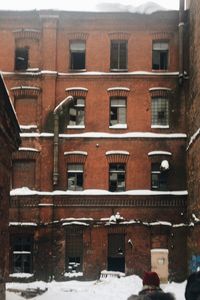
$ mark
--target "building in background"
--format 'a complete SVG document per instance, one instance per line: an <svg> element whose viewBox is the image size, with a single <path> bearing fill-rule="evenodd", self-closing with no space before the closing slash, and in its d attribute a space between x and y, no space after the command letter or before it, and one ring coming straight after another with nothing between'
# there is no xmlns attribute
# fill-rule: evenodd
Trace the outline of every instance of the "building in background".
<svg viewBox="0 0 200 300"><path fill-rule="evenodd" d="M187 221L186 149L187 145L185 116L186 108L183 78L182 24L184 20L184 13L175 11L160 11L149 15L133 13L103 13L61 12L48 10L25 12L0 12L0 38L4 46L0 50L0 65L12 97L19 121L21 130L22 145L18 152L13 155L13 171L10 198L10 250L9 279L14 280L23 279L68 279L74 276L86 279L98 278L103 270L142 275L145 270L151 269L158 272L163 282L169 279L183 280L187 271L187 263L186 259Z"/></svg>
<svg viewBox="0 0 200 300"><path fill-rule="evenodd" d="M5 84L1 75L0 76L0 146L1 144L0 151L0 240L1 244L0 251L0 289L1 299L4 300L5 298L5 279L8 275L9 253L9 237L8 226L9 220L8 216L9 212L9 204L10 182L11 175L12 153L16 151L20 144L20 138L19 133L20 131L17 119L8 93Z"/></svg>

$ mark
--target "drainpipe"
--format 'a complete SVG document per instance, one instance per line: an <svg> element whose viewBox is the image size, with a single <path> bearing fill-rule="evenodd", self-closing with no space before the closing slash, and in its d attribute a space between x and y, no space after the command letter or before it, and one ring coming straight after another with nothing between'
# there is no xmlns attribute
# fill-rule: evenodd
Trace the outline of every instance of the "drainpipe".
<svg viewBox="0 0 200 300"><path fill-rule="evenodd" d="M184 38L184 0L179 0L179 34L179 84L181 85L183 84L184 72L184 61L183 50L184 44L183 46Z"/></svg>
<svg viewBox="0 0 200 300"><path fill-rule="evenodd" d="M69 96L65 99L55 108L53 113L54 117L54 133L53 152L53 184L55 187L58 183L59 175L58 169L59 151L59 116L63 111L65 107L66 106L67 106L70 101L73 101L73 97L71 96Z"/></svg>

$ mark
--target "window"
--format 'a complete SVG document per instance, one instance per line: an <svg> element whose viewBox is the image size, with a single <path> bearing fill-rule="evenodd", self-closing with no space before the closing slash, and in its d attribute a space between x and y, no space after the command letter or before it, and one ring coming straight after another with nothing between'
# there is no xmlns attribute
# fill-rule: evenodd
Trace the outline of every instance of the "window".
<svg viewBox="0 0 200 300"><path fill-rule="evenodd" d="M12 272L15 273L32 273L32 237L28 236L18 237L20 236L16 236L12 238L12 262L13 260L12 268Z"/></svg>
<svg viewBox="0 0 200 300"><path fill-rule="evenodd" d="M154 190L166 190L167 188L167 172L166 170L162 170L160 162L153 162L151 165L151 188Z"/></svg>
<svg viewBox="0 0 200 300"><path fill-rule="evenodd" d="M20 125L35 125L37 122L37 99L35 98L29 98L25 97L27 98L19 98L15 99L15 108ZM25 112L29 111L29 113L28 114Z"/></svg>
<svg viewBox="0 0 200 300"><path fill-rule="evenodd" d="M68 126L83 126L84 124L84 119L85 103L85 99L81 98L77 98L69 105L68 116Z"/></svg>
<svg viewBox="0 0 200 300"><path fill-rule="evenodd" d="M15 53L15 70L26 70L28 67L28 65L29 51L27 47L23 47L25 48L16 48Z"/></svg>
<svg viewBox="0 0 200 300"><path fill-rule="evenodd" d="M113 126L118 124L122 124L122 125L126 124L126 99L119 99L115 98L110 100L110 126Z"/></svg>
<svg viewBox="0 0 200 300"><path fill-rule="evenodd" d="M79 191L83 190L83 165L81 164L68 164L68 190Z"/></svg>
<svg viewBox="0 0 200 300"><path fill-rule="evenodd" d="M156 41L158 42L153 42L152 59L152 69L155 70L167 70L168 68L168 49L169 47L168 42Z"/></svg>
<svg viewBox="0 0 200 300"><path fill-rule="evenodd" d="M78 70L85 69L85 51L86 53L85 41L73 41L71 42L70 43L70 68L73 70Z"/></svg>
<svg viewBox="0 0 200 300"><path fill-rule="evenodd" d="M127 70L127 41L121 40L120 41L112 40L111 43L111 56L110 61L111 65L110 68L114 70Z"/></svg>
<svg viewBox="0 0 200 300"><path fill-rule="evenodd" d="M119 163L111 163L109 166L109 191L114 192L118 192L125 191L125 164Z"/></svg>
<svg viewBox="0 0 200 300"><path fill-rule="evenodd" d="M66 270L71 273L75 273L83 271L82 270L83 250L83 237L82 232L80 229L76 229L74 228L67 232L66 239Z"/></svg>
<svg viewBox="0 0 200 300"><path fill-rule="evenodd" d="M168 99L164 98L154 97L156 98L152 98L152 126L168 127L169 125L169 103Z"/></svg>

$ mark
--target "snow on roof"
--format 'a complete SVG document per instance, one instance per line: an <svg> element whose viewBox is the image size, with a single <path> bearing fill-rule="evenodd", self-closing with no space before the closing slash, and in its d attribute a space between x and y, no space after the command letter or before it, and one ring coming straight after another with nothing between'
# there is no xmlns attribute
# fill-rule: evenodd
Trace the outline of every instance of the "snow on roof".
<svg viewBox="0 0 200 300"><path fill-rule="evenodd" d="M78 155L83 155L87 156L89 154L87 152L83 151L70 151L68 152L64 152L64 155L69 155L73 154Z"/></svg>
<svg viewBox="0 0 200 300"><path fill-rule="evenodd" d="M9 226L37 226L37 224L32 222L9 222Z"/></svg>
<svg viewBox="0 0 200 300"><path fill-rule="evenodd" d="M184 196L188 194L189 193L185 190L177 191L164 191L144 190L130 190L122 192L111 192L106 190L98 189L89 189L81 191L73 191L69 190L63 191L65 190L46 191L42 191L32 190L27 187L24 187L20 188L14 189L10 191L10 196L15 196L22 195L26 196L27 195L41 195L41 196L45 195L49 196L60 195L109 195L111 196L116 195L120 196L121 195L147 195L145 196L167 195Z"/></svg>
<svg viewBox="0 0 200 300"><path fill-rule="evenodd" d="M107 150L106 155L119 154L128 155L131 154L127 151L116 150L114 151L113 149L112 151L108 151Z"/></svg>
<svg viewBox="0 0 200 300"><path fill-rule="evenodd" d="M113 91L117 90L130 91L130 89L126 87L111 87L113 88L108 88L107 91Z"/></svg>
<svg viewBox="0 0 200 300"><path fill-rule="evenodd" d="M19 147L19 149L17 150L22 151L28 151L39 152L39 150L34 148L24 147Z"/></svg>
<svg viewBox="0 0 200 300"><path fill-rule="evenodd" d="M148 153L148 156L159 155L167 155L171 156L173 154L171 152L165 151L152 151Z"/></svg>
<svg viewBox="0 0 200 300"><path fill-rule="evenodd" d="M72 225L85 226L89 226L89 224L84 222L74 221L70 222L65 222L61 225L64 226Z"/></svg>

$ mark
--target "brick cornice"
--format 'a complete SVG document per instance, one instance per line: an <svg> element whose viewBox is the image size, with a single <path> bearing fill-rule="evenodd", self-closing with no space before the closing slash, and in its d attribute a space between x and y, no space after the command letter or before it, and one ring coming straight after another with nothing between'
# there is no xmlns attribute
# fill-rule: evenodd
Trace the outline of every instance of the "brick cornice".
<svg viewBox="0 0 200 300"><path fill-rule="evenodd" d="M130 89L125 87L111 87L113 88L109 88L108 87L107 92L110 98L111 97L127 97L130 91Z"/></svg>
<svg viewBox="0 0 200 300"><path fill-rule="evenodd" d="M70 88L66 88L65 90L66 96L80 97L84 97L85 98L87 96L88 90L87 88L81 87L72 87Z"/></svg>
<svg viewBox="0 0 200 300"><path fill-rule="evenodd" d="M31 29L21 29L17 30L13 31L13 32L15 39L15 40L22 39L28 39L39 40L40 38L41 32L39 30Z"/></svg>
<svg viewBox="0 0 200 300"><path fill-rule="evenodd" d="M108 163L127 163L127 162L129 158L129 153L123 153L119 151L117 154L117 152L115 153L109 152L111 153L107 152L106 154L106 158L107 156Z"/></svg>
<svg viewBox="0 0 200 300"><path fill-rule="evenodd" d="M26 149L27 150L21 150L13 153L12 156L12 160L36 160L39 155L39 151L34 151Z"/></svg>
<svg viewBox="0 0 200 300"><path fill-rule="evenodd" d="M164 32L153 32L151 33L153 41L154 40L169 40L173 37L173 33L172 32L168 32L162 31Z"/></svg>
<svg viewBox="0 0 200 300"><path fill-rule="evenodd" d="M64 155L66 164L67 163L77 163L84 164L86 160L87 156L87 153L75 152L65 152Z"/></svg>
<svg viewBox="0 0 200 300"><path fill-rule="evenodd" d="M149 94L150 92L151 97L165 97L169 98L171 95L172 94L172 90L170 88L156 87L157 88L153 88L149 89Z"/></svg>

